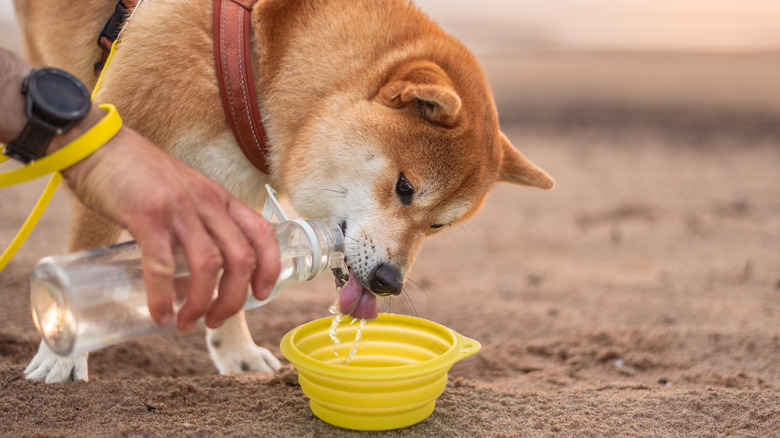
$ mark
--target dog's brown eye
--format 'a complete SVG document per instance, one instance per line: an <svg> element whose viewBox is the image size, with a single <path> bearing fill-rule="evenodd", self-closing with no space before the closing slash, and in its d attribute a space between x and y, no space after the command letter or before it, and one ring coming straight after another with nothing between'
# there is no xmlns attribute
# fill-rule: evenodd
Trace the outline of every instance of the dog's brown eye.
<svg viewBox="0 0 780 438"><path fill-rule="evenodd" d="M432 227L430 228L437 229L441 228L445 225L443 224L435 224L430 226Z"/></svg>
<svg viewBox="0 0 780 438"><path fill-rule="evenodd" d="M403 173L401 173L397 181L396 186L396 192L400 199L403 204L407 205L411 204L414 193L414 188L410 182L407 179Z"/></svg>

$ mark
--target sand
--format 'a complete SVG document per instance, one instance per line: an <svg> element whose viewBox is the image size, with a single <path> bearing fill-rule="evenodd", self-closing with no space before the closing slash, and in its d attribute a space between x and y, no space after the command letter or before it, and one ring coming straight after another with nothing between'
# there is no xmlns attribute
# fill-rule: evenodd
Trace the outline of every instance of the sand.
<svg viewBox="0 0 780 438"><path fill-rule="evenodd" d="M30 317L27 278L37 258L64 251L68 212L65 192L59 194L24 249L0 275L0 382L0 436L280 436L321 437L350 436L562 436L780 436L780 128L777 55L721 56L570 54L557 52L500 59L484 59L495 90L505 132L520 149L554 176L559 184L552 193L499 184L474 220L426 241L403 296L381 304L384 311L411 314L441 323L481 342L483 351L454 365L433 415L415 426L395 431L363 433L332 427L313 416L297 382L297 373L287 362L276 374L219 376L207 356L202 325L190 333L171 332L111 347L90 355L90 381L53 385L25 380L22 372L40 342ZM293 287L268 306L248 313L250 329L257 342L282 359L278 345L283 334L297 325L326 315L335 295L332 278L321 277L310 283ZM42 182L2 190L0 201L0 243L6 243L24 219Z"/></svg>

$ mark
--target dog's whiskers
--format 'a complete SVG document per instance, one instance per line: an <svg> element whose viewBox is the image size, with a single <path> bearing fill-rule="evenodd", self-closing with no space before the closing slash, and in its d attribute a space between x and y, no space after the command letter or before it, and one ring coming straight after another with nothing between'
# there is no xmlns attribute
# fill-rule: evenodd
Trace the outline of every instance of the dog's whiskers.
<svg viewBox="0 0 780 438"><path fill-rule="evenodd" d="M405 296L407 304L410 308L410 313L416 317L419 317L419 314L410 295Z"/></svg>
<svg viewBox="0 0 780 438"><path fill-rule="evenodd" d="M425 289L421 284L414 280L409 277L404 284L402 289L402 293L400 296L404 299L411 311L415 316L419 316L415 305L410 292L410 285L415 287L421 292L428 302L430 306L430 298Z"/></svg>
<svg viewBox="0 0 780 438"><path fill-rule="evenodd" d="M462 240L466 241L473 240L477 239L478 235L477 233L471 224L467 222L463 223L460 223L450 228L455 231L454 235L456 235L458 240ZM456 242L453 241L453 239L449 239L451 244L458 246Z"/></svg>
<svg viewBox="0 0 780 438"><path fill-rule="evenodd" d="M379 307L383 309L381 310L384 312L392 313L393 311L394 305L394 298L396 297L387 297L381 301Z"/></svg>
<svg viewBox="0 0 780 438"><path fill-rule="evenodd" d="M327 192L334 193L340 196L340 197L344 197L348 194L348 189L342 186L338 186L338 189L328 188L321 188L311 189L312 191L323 192Z"/></svg>

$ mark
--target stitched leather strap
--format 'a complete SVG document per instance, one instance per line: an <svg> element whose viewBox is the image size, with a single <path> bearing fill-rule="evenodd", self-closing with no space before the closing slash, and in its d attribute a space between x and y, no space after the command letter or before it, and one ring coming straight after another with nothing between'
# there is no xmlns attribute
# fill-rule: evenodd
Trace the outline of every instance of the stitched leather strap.
<svg viewBox="0 0 780 438"><path fill-rule="evenodd" d="M216 69L224 110L235 138L245 155L254 166L264 173L268 173L268 164L266 158L268 154L267 140L258 108L252 72L250 37L250 21L251 11L258 0L213 0L214 46Z"/></svg>

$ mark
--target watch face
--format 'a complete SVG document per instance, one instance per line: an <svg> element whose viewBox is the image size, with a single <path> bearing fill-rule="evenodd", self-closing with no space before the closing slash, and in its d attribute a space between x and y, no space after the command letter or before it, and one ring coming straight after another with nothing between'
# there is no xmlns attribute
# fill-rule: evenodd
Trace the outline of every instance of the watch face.
<svg viewBox="0 0 780 438"><path fill-rule="evenodd" d="M55 123L79 120L86 116L91 106L91 99L85 86L76 78L68 73L58 69L44 68L35 71L29 81L28 90L40 115Z"/></svg>

